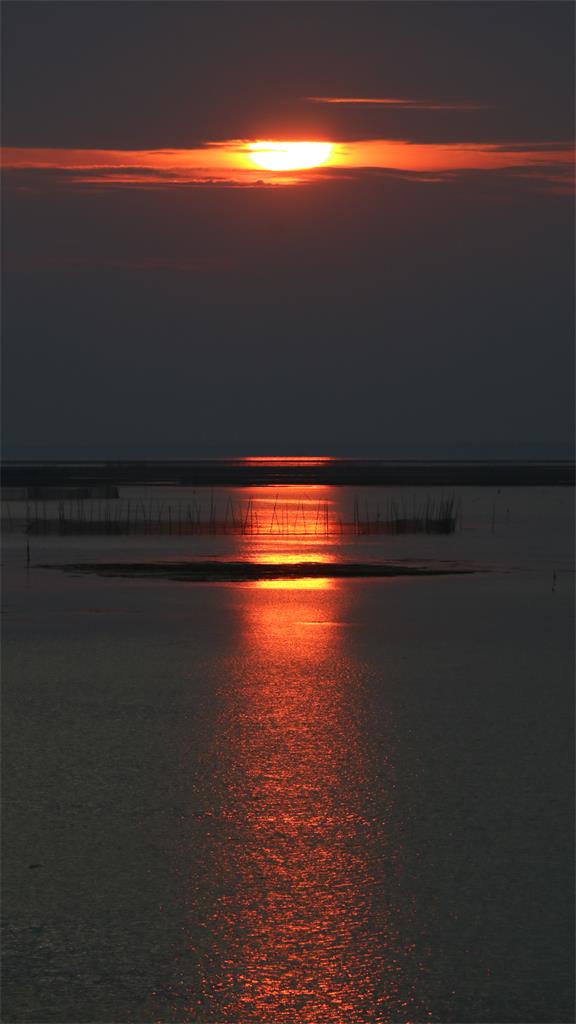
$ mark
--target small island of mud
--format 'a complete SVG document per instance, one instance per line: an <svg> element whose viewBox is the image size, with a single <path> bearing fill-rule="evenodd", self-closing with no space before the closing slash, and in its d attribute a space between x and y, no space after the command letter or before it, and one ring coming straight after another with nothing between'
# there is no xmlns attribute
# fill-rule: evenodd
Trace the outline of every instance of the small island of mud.
<svg viewBox="0 0 576 1024"><path fill-rule="evenodd" d="M212 561L117 563L80 563L43 565L38 568L57 569L72 574L135 579L168 580L179 582L246 582L268 580L359 578L373 578L412 577L471 574L478 572L478 568L457 563L358 563L344 562L258 563L243 561Z"/></svg>

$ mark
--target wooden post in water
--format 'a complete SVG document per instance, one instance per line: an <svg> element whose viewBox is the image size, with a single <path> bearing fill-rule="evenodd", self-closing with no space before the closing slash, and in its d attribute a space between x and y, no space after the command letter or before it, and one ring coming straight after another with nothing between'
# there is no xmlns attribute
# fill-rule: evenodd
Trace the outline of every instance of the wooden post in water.
<svg viewBox="0 0 576 1024"><path fill-rule="evenodd" d="M210 512L209 516L210 526L210 531L213 533L215 529L215 513L214 496L214 492L211 488L210 503Z"/></svg>

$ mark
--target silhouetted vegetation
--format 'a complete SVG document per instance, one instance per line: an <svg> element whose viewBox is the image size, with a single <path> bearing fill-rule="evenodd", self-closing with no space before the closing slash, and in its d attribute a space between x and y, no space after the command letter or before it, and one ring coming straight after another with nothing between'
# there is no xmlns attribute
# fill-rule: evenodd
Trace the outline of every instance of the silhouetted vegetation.
<svg viewBox="0 0 576 1024"><path fill-rule="evenodd" d="M318 536L417 533L451 534L457 529L460 511L454 497L426 498L423 502L391 499L385 504L371 504L354 499L351 519L340 518L329 503L321 501L314 505L301 503L297 505L275 501L264 512L252 499L236 500L228 496L224 507L218 507L212 492L209 501L204 503L200 501L171 503L136 500L74 501L51 503L45 501L27 502L22 516L15 516L10 502L4 502L3 529L22 531L29 535L149 535L239 535Z"/></svg>

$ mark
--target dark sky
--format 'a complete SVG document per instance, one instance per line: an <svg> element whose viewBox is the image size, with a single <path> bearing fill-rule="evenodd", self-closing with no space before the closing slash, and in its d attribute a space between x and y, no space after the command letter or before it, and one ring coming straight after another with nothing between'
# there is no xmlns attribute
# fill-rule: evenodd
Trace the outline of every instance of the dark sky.
<svg viewBox="0 0 576 1024"><path fill-rule="evenodd" d="M566 170L545 155L570 144L572 127L573 7L566 2L287 3L49 2L4 4L3 145L31 151L24 168L6 170L4 192L4 443L6 457L53 455L170 456L266 453L563 455L573 436L572 202ZM151 180L137 184L85 181L68 170L40 169L33 149L155 150L200 148L217 141L256 139L399 140L415 143L481 144L545 154L540 164L419 175L366 166L345 174L333 169L290 186ZM308 97L390 98L420 102L415 106L308 103Z"/></svg>

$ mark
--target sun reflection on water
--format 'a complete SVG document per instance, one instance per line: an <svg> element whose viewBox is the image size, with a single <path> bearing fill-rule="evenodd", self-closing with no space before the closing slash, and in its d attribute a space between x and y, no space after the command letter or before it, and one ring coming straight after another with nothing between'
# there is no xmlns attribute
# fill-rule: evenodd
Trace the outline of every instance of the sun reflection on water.
<svg viewBox="0 0 576 1024"><path fill-rule="evenodd" d="M224 886L209 923L221 956L217 969L213 959L203 985L201 1019L238 1024L358 1024L391 1020L408 1021L410 1001L399 971L402 958L414 959L413 949L396 934L393 911L385 902L374 908L375 857L398 856L398 845L386 835L385 809L371 810L372 769L366 729L362 671L348 652L349 592L344 580L287 580L243 586L237 593L238 635L222 705L218 742L224 791L222 812L228 840L214 851ZM283 540L242 537L237 540L241 557L268 562L327 561L337 556L322 545Z"/></svg>
<svg viewBox="0 0 576 1024"><path fill-rule="evenodd" d="M249 501L253 504L258 523L262 522L270 525L268 532L241 535L237 539L239 557L252 563L293 566L303 563L314 563L327 564L336 561L337 555L326 529L326 523L334 514L333 488L319 485L304 487L297 485L284 485L272 494L263 494L260 488L245 489ZM322 590L333 589L337 583L336 579L304 577L298 578L260 580L247 584L257 589L274 590Z"/></svg>
<svg viewBox="0 0 576 1024"><path fill-rule="evenodd" d="M357 834L365 825L345 780L363 774L361 742L345 713L341 691L339 620L343 612L344 592L339 586L300 589L287 580L284 589L254 589L243 607L242 662L253 670L236 677L235 712L242 721L231 766L229 798L241 840L235 848L234 868L242 894L235 923L238 940L227 981L234 994L223 1010L222 1020L246 1022L344 1021L368 998L371 957L361 930L362 900L358 901L359 887L369 879ZM352 970L345 954L353 948L356 968Z"/></svg>
<svg viewBox="0 0 576 1024"><path fill-rule="evenodd" d="M248 560L258 563L278 565L298 565L304 561L319 564L327 564L336 560L330 552L314 550L296 553L291 550L284 549L279 551L260 551ZM303 590L324 590L333 588L339 582L335 579L320 577L305 577L299 578L260 580L253 581L250 585L258 589Z"/></svg>

